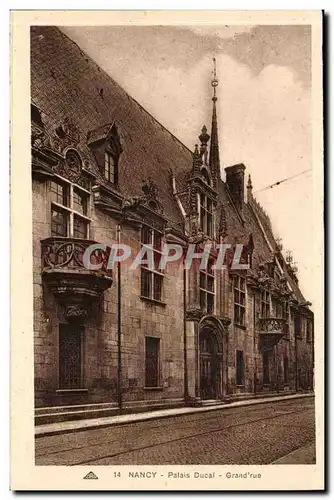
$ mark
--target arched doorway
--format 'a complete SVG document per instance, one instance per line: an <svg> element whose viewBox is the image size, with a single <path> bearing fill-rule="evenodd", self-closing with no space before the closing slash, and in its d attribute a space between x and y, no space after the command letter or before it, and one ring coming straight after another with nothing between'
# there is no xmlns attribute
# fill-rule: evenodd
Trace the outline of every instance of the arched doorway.
<svg viewBox="0 0 334 500"><path fill-rule="evenodd" d="M214 333L210 329L205 329L200 332L199 340L200 352L200 395L201 399L217 399L220 397L221 367L221 354L219 351L219 347Z"/></svg>

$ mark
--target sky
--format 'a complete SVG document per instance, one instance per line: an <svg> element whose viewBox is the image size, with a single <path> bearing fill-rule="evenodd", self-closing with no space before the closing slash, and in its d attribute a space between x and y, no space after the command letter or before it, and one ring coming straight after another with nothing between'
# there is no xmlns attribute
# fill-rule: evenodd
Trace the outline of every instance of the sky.
<svg viewBox="0 0 334 500"><path fill-rule="evenodd" d="M283 251L291 250L298 267L298 276L301 289L308 300L315 301L312 275L314 271L312 221L311 104L311 27L306 25L216 26L190 26L62 27L63 31L81 47L103 69L159 121L188 147L193 150L202 126L206 124L210 133L212 106L212 58L216 58L219 83L217 90L217 106L221 168L241 162L246 165L246 175L251 174L254 194L271 218L274 234L282 239ZM275 187L263 189L272 184L305 171L307 172Z"/></svg>

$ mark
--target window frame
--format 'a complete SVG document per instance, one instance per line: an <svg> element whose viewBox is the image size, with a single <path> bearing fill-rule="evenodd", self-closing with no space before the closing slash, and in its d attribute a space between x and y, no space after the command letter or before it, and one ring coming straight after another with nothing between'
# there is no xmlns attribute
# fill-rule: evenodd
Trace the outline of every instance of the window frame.
<svg viewBox="0 0 334 500"><path fill-rule="evenodd" d="M199 226L201 230L204 234L210 238L214 238L214 217L213 200L209 196L204 193L198 193L199 218ZM203 197L203 202L201 201ZM210 219L210 224L208 223ZM207 229L210 227L210 230ZM210 204L210 209L209 207Z"/></svg>
<svg viewBox="0 0 334 500"><path fill-rule="evenodd" d="M246 325L246 279L238 274L233 276L233 294L234 316L234 325L245 327ZM244 298L242 303L241 297L245 297ZM239 300L235 300L237 295Z"/></svg>
<svg viewBox="0 0 334 500"><path fill-rule="evenodd" d="M261 318L270 318L271 314L271 295L269 291L265 289L264 289L262 290L261 291L260 304Z"/></svg>
<svg viewBox="0 0 334 500"><path fill-rule="evenodd" d="M199 281L200 303L201 309L203 310L208 314L214 314L215 310L216 283L215 276L215 272L213 268L214 262L213 257L209 257L207 269L199 269ZM208 297L211 297L212 301L212 307L209 307L209 302ZM204 286L201 286L201 278L205 279L204 280ZM212 282L212 291L208 284L210 282Z"/></svg>
<svg viewBox="0 0 334 500"><path fill-rule="evenodd" d="M62 237L84 239L89 239L90 235L91 211L91 195L90 191L75 183L71 182L59 175L55 175L55 178L50 180L50 191L49 189L51 208L51 237ZM52 225L53 225L52 211L65 214L67 219L66 228L66 236L53 233ZM66 199L67 197L67 205L59 202L52 199L52 188L52 184L65 188L67 192ZM74 203L75 191L83 194L86 201L86 213L82 213L74 208ZM77 236L75 234L75 220L79 220L84 222L86 227L85 237Z"/></svg>
<svg viewBox="0 0 334 500"><path fill-rule="evenodd" d="M144 346L145 350L144 361L145 359L144 371L145 369L144 378L145 376L144 383L144 387L147 389L154 389L161 388L161 382L162 378L161 369L161 338L150 335L145 335L145 342ZM153 340L157 350L155 354L157 359L155 361L156 365L155 369L156 369L155 377L153 377L156 385L152 384L152 377L150 381L150 373L148 373L148 351L149 353L148 346L148 339Z"/></svg>
<svg viewBox="0 0 334 500"><path fill-rule="evenodd" d="M280 299L273 298L272 301L273 314L275 318L284 319L285 319L285 309L283 301L279 300ZM279 310L280 308L280 312L279 314Z"/></svg>
<svg viewBox="0 0 334 500"><path fill-rule="evenodd" d="M140 296L145 299L163 303L163 283L165 275L163 270L156 269L156 264L152 270L145 264L141 264L141 285ZM141 229L141 247L153 252L153 256L154 264L156 263L156 257L159 256L159 260L158 258L159 263L163 254L163 249L164 237L163 232L152 227L148 225L143 225ZM149 294L146 294L143 285L143 276L147 274L149 281ZM143 231L146 230L150 232L150 243L143 243ZM155 235L158 234L160 239L160 248L156 248L155 243ZM159 298L157 298L155 293L156 287L156 279L158 283L160 279L159 292Z"/></svg>
<svg viewBox="0 0 334 500"><path fill-rule="evenodd" d="M104 179L108 181L110 183L114 185L118 185L118 160L116 156L107 148L104 152ZM111 176L111 165L113 172ZM108 173L108 175L105 174ZM111 162L112 159L112 164Z"/></svg>

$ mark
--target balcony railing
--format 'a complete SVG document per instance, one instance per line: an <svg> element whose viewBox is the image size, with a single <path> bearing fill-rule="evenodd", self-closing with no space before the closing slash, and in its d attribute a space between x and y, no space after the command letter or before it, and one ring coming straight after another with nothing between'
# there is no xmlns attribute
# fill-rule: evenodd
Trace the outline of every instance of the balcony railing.
<svg viewBox="0 0 334 500"><path fill-rule="evenodd" d="M53 237L42 240L42 263L43 271L54 269L73 270L86 269L83 260L84 253L89 246L96 243L95 241L72 238L60 237ZM91 264L102 264L100 272L110 275L113 273L107 269L108 259L108 252L98 249L92 252L90 260ZM92 271L93 273L98 271Z"/></svg>
<svg viewBox="0 0 334 500"><path fill-rule="evenodd" d="M107 268L109 255L108 249L105 251L98 249L92 252L90 258L90 264L100 265L98 269L89 269L84 264L83 257L86 249L96 242L89 240L85 240L73 238L57 237L53 237L42 240L42 270L43 278L47 283L50 290L62 305L64 309L64 315L69 320L81 320L87 317L90 313L93 302L101 297L106 290L112 286L112 270Z"/></svg>
<svg viewBox="0 0 334 500"><path fill-rule="evenodd" d="M287 332L287 323L285 319L283 318L278 318L270 317L268 318L260 318L260 331L264 333L281 333L285 335Z"/></svg>
<svg viewBox="0 0 334 500"><path fill-rule="evenodd" d="M288 325L286 319L273 317L266 318L259 318L260 335L261 345L265 348L271 348L279 342L283 337L287 335L288 331Z"/></svg>

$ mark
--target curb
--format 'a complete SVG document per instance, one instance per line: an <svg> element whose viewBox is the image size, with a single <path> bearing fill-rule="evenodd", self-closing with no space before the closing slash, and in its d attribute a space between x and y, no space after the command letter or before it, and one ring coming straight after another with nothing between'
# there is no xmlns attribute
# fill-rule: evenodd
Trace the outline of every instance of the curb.
<svg viewBox="0 0 334 500"><path fill-rule="evenodd" d="M252 399L230 403L225 403L210 406L198 407L188 407L142 413L120 415L109 417L104 417L86 420L70 421L65 422L39 425L35 427L35 438L85 431L130 424L156 419L168 418L193 414L227 409L281 401L304 398L314 398L314 393L295 394L284 396L277 396L269 398L256 399Z"/></svg>

